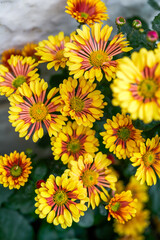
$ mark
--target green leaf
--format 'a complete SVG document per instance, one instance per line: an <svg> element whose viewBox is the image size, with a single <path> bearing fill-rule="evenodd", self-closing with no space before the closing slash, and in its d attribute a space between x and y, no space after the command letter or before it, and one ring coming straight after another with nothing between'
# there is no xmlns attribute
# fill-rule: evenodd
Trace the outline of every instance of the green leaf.
<svg viewBox="0 0 160 240"><path fill-rule="evenodd" d="M54 240L52 239L56 240L59 240L59 238L58 234L54 228L54 226L50 224L44 223L46 224L41 225L41 226L38 232L38 240Z"/></svg>
<svg viewBox="0 0 160 240"><path fill-rule="evenodd" d="M81 217L79 222L78 225L85 228L91 227L94 223L94 215L93 210L89 209L88 209L86 213L85 211L85 215Z"/></svg>
<svg viewBox="0 0 160 240"><path fill-rule="evenodd" d="M155 0L148 0L149 5L155 9L156 10L160 10L160 6L158 4Z"/></svg>
<svg viewBox="0 0 160 240"><path fill-rule="evenodd" d="M2 203L7 201L9 197L13 194L14 190L9 190L9 188L4 188L1 184L0 186L0 205L1 207Z"/></svg>
<svg viewBox="0 0 160 240"><path fill-rule="evenodd" d="M152 22L152 26L153 30L157 31L160 37L160 13L156 16L155 16L154 20Z"/></svg>
<svg viewBox="0 0 160 240"><path fill-rule="evenodd" d="M44 178L47 173L47 166L43 163L40 162L33 168L31 176L34 181L37 181Z"/></svg>
<svg viewBox="0 0 160 240"><path fill-rule="evenodd" d="M15 211L3 208L1 208L0 213L0 239L7 240L15 240L19 239L28 240L33 240L34 238L34 234L33 230L31 226L25 218L21 215Z"/></svg>

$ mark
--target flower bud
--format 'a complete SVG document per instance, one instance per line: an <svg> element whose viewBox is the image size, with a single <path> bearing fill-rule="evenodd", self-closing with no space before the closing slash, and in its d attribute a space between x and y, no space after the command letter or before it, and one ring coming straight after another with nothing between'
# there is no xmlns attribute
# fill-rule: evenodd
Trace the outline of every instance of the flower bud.
<svg viewBox="0 0 160 240"><path fill-rule="evenodd" d="M147 34L147 40L150 42L156 42L157 41L159 37L157 32L155 31L149 31Z"/></svg>
<svg viewBox="0 0 160 240"><path fill-rule="evenodd" d="M125 18L121 16L120 16L116 18L115 23L119 26L123 26L126 22Z"/></svg>
<svg viewBox="0 0 160 240"><path fill-rule="evenodd" d="M40 189L39 188L41 187L41 183L45 182L44 183L46 182L42 179L41 179L37 181L36 184L36 188Z"/></svg>
<svg viewBox="0 0 160 240"><path fill-rule="evenodd" d="M139 20L135 19L132 23L132 26L136 29L138 29L142 27L142 22Z"/></svg>
<svg viewBox="0 0 160 240"><path fill-rule="evenodd" d="M142 29L141 27L139 30L140 33L143 33L144 31L143 27Z"/></svg>

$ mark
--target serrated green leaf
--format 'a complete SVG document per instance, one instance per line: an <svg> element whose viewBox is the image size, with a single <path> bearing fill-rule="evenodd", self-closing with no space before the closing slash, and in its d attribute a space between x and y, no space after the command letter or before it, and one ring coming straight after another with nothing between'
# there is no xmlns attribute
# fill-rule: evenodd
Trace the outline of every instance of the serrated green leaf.
<svg viewBox="0 0 160 240"><path fill-rule="evenodd" d="M155 16L154 20L152 22L152 26L153 30L157 31L160 37L160 13L156 16Z"/></svg>
<svg viewBox="0 0 160 240"><path fill-rule="evenodd" d="M160 6L158 4L155 0L148 0L149 5L155 9L156 10L160 10Z"/></svg>

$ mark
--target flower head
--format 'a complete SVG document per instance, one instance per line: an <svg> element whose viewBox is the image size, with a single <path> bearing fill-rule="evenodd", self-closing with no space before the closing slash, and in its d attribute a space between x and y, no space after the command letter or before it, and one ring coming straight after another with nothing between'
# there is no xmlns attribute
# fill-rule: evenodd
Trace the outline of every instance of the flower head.
<svg viewBox="0 0 160 240"><path fill-rule="evenodd" d="M56 137L58 131L61 129L62 125L66 125L64 121L68 119L63 116L59 112L61 108L61 100L60 96L55 96L58 91L58 88L52 88L46 96L46 91L49 85L42 79L41 81L37 80L31 82L29 87L25 82L19 90L21 95L17 94L12 94L9 99L11 105L9 113L9 120L12 124L13 127L17 127L14 130L19 132L19 137L24 137L27 141L33 133L32 138L34 142L43 137L44 133L42 123L44 124L50 136L55 135Z"/></svg>
<svg viewBox="0 0 160 240"><path fill-rule="evenodd" d="M136 129L133 125L129 115L123 114L119 114L119 113L115 116L113 116L112 120L108 119L106 124L104 124L104 128L106 129L106 132L99 133L103 136L103 143L105 144L106 148L109 148L109 151L114 153L119 159L124 158L122 159L126 159L126 157L131 157L134 151L137 150L138 152L138 145L140 141L144 141L141 135L141 130Z"/></svg>
<svg viewBox="0 0 160 240"><path fill-rule="evenodd" d="M135 216L136 212L136 199L134 199L133 200L131 191L127 190L129 191L123 191L123 192L119 194L114 194L116 195L112 198L111 199L109 203L105 208L108 209L109 213L108 214L108 220L110 220L112 214L112 217L118 220L119 222L124 224L126 222L130 219Z"/></svg>
<svg viewBox="0 0 160 240"><path fill-rule="evenodd" d="M12 55L17 56L15 55L20 55L21 56L22 55L22 51L18 49L12 48L13 49L4 50L6 51L2 52L1 61L2 64L9 69L10 72L12 70L9 63L8 62L8 61Z"/></svg>
<svg viewBox="0 0 160 240"><path fill-rule="evenodd" d="M79 156L89 153L93 155L94 157L94 153L99 150L98 149L99 143L97 138L95 138L95 131L90 129L89 127L85 127L82 125L78 126L76 122L73 122L73 123L69 121L68 123L67 121L67 125L62 127L62 130L59 131L57 137L52 137L51 140L53 155L55 155L55 160L58 160L61 156L61 159L64 164L68 163L72 160L77 160Z"/></svg>
<svg viewBox="0 0 160 240"><path fill-rule="evenodd" d="M124 17L120 16L118 17L117 17L115 21L116 25L120 26L124 26L122 25L126 24L126 21Z"/></svg>
<svg viewBox="0 0 160 240"><path fill-rule="evenodd" d="M42 59L38 62L40 63L49 62L47 65L47 69L51 69L53 66L56 72L59 68L59 67L64 68L65 68L67 59L64 55L64 44L70 41L70 39L68 36L64 36L64 33L62 32L61 31L58 35L54 36L52 36L52 35L48 37L48 40L44 40L40 42L39 43L37 48L36 46L36 51L37 51L36 55L40 57Z"/></svg>
<svg viewBox="0 0 160 240"><path fill-rule="evenodd" d="M5 154L4 156L0 156L0 184L3 184L4 187L9 187L9 189L14 189L12 188L18 189L22 186L26 185L25 184L28 180L29 175L31 172L32 167L30 166L31 164L31 159L26 156L24 152L19 153L16 151L12 152L14 153L10 153L10 155Z"/></svg>
<svg viewBox="0 0 160 240"><path fill-rule="evenodd" d="M140 143L140 150L137 152L133 153L133 157L129 160L134 163L131 164L135 167L139 166L137 170L135 175L138 181L142 184L145 182L150 186L154 184L156 184L157 180L156 173L160 179L160 139L157 134L156 136L151 139L147 139L146 143Z"/></svg>
<svg viewBox="0 0 160 240"><path fill-rule="evenodd" d="M86 24L90 25L96 22L100 22L108 19L108 15L106 13L107 8L106 7L104 3L100 0L67 0L68 7L67 5L66 8L66 13L70 14L73 18L75 18L78 22L82 24Z"/></svg>
<svg viewBox="0 0 160 240"><path fill-rule="evenodd" d="M143 48L138 52L132 53L131 58L125 57L120 60L119 69L117 72L117 78L112 82L114 83L110 85L113 92L113 102L112 100L113 105L120 106L123 111L130 113L132 119L140 119L144 121L144 123L148 123L154 120L160 120L160 84L159 77L160 79L159 66L160 68L159 54L158 54L151 50L147 51L147 50Z"/></svg>
<svg viewBox="0 0 160 240"><path fill-rule="evenodd" d="M13 54L9 60L8 59L8 63L10 66L11 70L2 65L0 65L0 91L1 95L5 95L4 94L8 97L9 96L13 93L17 91L21 85L25 82L28 84L38 78L39 75L35 72L39 69L35 68L37 65L38 64L34 62L36 61L30 57L14 56Z"/></svg>
<svg viewBox="0 0 160 240"><path fill-rule="evenodd" d="M36 63L39 59L40 61L40 57L36 56L35 53L36 53L36 49L35 49L38 45L38 44L31 42L32 43L27 43L22 50L22 55L26 57L33 57L31 58L35 59Z"/></svg>
<svg viewBox="0 0 160 240"><path fill-rule="evenodd" d="M155 31L149 31L147 34L147 40L150 42L156 42L159 38L159 36L157 32Z"/></svg>
<svg viewBox="0 0 160 240"><path fill-rule="evenodd" d="M71 76L73 73L75 80L83 75L84 75L85 79L89 79L92 83L96 78L98 81L102 81L104 71L105 76L108 81L115 77L115 73L117 69L118 61L113 59L114 56L123 52L128 52L133 48L127 47L129 44L122 33L115 35L109 44L107 44L113 28L106 25L101 29L102 25L97 23L90 28L85 25L81 29L77 29L77 33L73 34L72 39L73 37L73 42L65 44L65 51L64 55L69 58L67 65L69 66L70 74Z"/></svg>
<svg viewBox="0 0 160 240"><path fill-rule="evenodd" d="M50 175L46 182L47 183L41 183L41 187L35 191L37 195L35 199L36 200L36 204L35 205L37 208L35 212L40 216L38 217L43 218L47 217L47 222L49 223L53 223L54 225L58 225L60 224L62 228L70 227L71 226L73 221L78 222L80 217L84 215L84 210L86 212L87 208L84 203L88 200L86 196L86 190L79 182L75 181L73 181L70 177L69 179L65 173L61 177L57 176L56 178L52 175Z"/></svg>
<svg viewBox="0 0 160 240"><path fill-rule="evenodd" d="M102 200L106 202L109 196L108 192L106 188L115 190L115 183L118 179L116 177L108 167L111 163L111 162L107 157L107 155L103 154L100 152L96 154L94 158L89 154L84 156L80 156L78 160L76 161L71 161L70 164L70 168L69 175L74 179L80 181L87 190L88 198L89 196L89 201L88 205L90 206L91 205L93 209L100 204L101 199Z"/></svg>
<svg viewBox="0 0 160 240"><path fill-rule="evenodd" d="M136 29L138 29L142 27L142 22L140 20L136 19L134 21L133 19L132 26Z"/></svg>
<svg viewBox="0 0 160 240"><path fill-rule="evenodd" d="M62 114L65 116L71 116L72 119L76 121L78 125L82 125L91 127L93 126L93 122L94 122L101 119L99 118L103 116L103 112L102 110L107 103L103 102L104 94L103 96L99 90L95 90L96 86L96 84L92 84L91 82L87 81L82 77L79 80L73 79L70 76L67 81L66 78L61 85L60 83L60 93L62 98L64 102L64 106L62 109Z"/></svg>

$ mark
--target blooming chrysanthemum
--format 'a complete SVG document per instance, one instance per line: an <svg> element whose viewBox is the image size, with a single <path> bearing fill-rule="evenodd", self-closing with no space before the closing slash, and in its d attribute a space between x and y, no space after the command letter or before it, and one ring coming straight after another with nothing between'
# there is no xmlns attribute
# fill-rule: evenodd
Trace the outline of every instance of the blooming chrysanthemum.
<svg viewBox="0 0 160 240"><path fill-rule="evenodd" d="M99 143L97 138L95 138L95 131L90 129L89 127L85 127L82 125L78 126L76 122L72 122L68 121L66 126L63 126L62 130L59 131L57 137L52 137L51 140L52 149L55 160L58 160L60 157L62 161L65 164L69 163L72 160L77 160L79 156L89 153L93 155L94 157L94 153L99 150L98 149Z"/></svg>
<svg viewBox="0 0 160 240"><path fill-rule="evenodd" d="M85 25L81 29L77 29L77 33L72 35L73 41L69 43L66 43L65 47L65 51L64 55L69 58L67 65L69 66L70 74L71 76L73 73L75 80L83 75L84 75L85 79L89 79L92 83L96 79L101 82L103 75L103 71L105 74L105 76L108 81L115 77L115 73L117 69L118 60L113 60L114 56L125 51L126 52L131 50L131 47L126 47L130 44L126 40L123 34L121 33L115 36L108 45L107 43L113 28L106 25L101 30L101 24L96 23L90 28Z"/></svg>
<svg viewBox="0 0 160 240"><path fill-rule="evenodd" d="M114 153L120 160L121 158L125 159L132 156L133 152L138 151L138 145L140 141L144 141L141 135L141 130L136 129L133 125L129 115L123 114L119 114L119 113L115 116L113 116L112 120L108 119L107 118L107 123L104 124L104 128L106 129L106 132L99 133L103 136L103 144L104 142L106 148L109 148L109 151Z"/></svg>
<svg viewBox="0 0 160 240"><path fill-rule="evenodd" d="M72 221L78 222L80 217L84 215L84 211L88 209L87 208L84 203L88 200L86 190L83 185L76 181L74 181L66 176L64 173L61 177L57 176L56 178L51 174L45 183L41 183L41 187L35 190L37 195L35 199L37 201L35 205L37 208L35 212L38 214L41 219L47 217L47 222L56 225L60 224L62 228L70 227L72 225Z"/></svg>
<svg viewBox="0 0 160 240"><path fill-rule="evenodd" d="M135 167L139 166L137 170L135 175L138 181L140 180L140 184L144 184L145 181L148 185L152 186L150 185L156 184L157 180L156 173L160 179L160 139L157 134L156 136L151 139L147 139L146 142L147 143L140 143L140 150L137 152L133 153L133 157L129 159L134 163L131 164Z"/></svg>
<svg viewBox="0 0 160 240"><path fill-rule="evenodd" d="M59 111L61 107L61 100L60 96L54 96L58 92L58 88L52 88L46 96L46 91L49 85L42 79L41 81L37 80L30 82L29 86L25 83L18 89L21 95L17 94L12 94L9 99L11 105L9 113L10 113L9 120L12 124L13 127L17 127L14 130L19 132L19 137L24 137L27 141L33 133L32 139L35 143L39 138L42 138L44 133L42 123L44 124L50 136L55 135L56 137L58 131L61 129L62 125L66 125L65 124L66 117L62 116Z"/></svg>
<svg viewBox="0 0 160 240"><path fill-rule="evenodd" d="M96 22L100 22L108 19L108 15L106 13L107 8L106 7L104 3L100 0L67 0L68 7L67 5L66 8L66 13L70 14L73 18L75 18L78 22L82 24L86 24L90 25Z"/></svg>
<svg viewBox="0 0 160 240"><path fill-rule="evenodd" d="M82 125L91 127L93 126L93 122L94 122L101 119L99 118L103 116L103 112L102 110L107 103L103 102L104 94L103 96L99 90L95 90L97 84L93 84L82 77L79 80L73 79L70 76L67 81L66 78L61 85L60 83L60 93L62 98L64 102L64 106L62 109L62 114L65 116L69 116L74 120L76 121L78 125Z"/></svg>
<svg viewBox="0 0 160 240"><path fill-rule="evenodd" d="M47 65L47 69L51 69L53 66L56 72L59 68L59 67L64 68L65 68L66 64L66 61L69 59L64 56L64 44L70 41L70 39L68 36L64 36L64 33L62 32L61 31L58 35L54 36L52 36L52 35L48 37L48 40L44 40L40 42L39 43L37 48L36 49L37 53L35 54L41 58L42 59L38 62L40 63L49 62Z"/></svg>
<svg viewBox="0 0 160 240"><path fill-rule="evenodd" d="M120 60L119 69L117 72L117 78L113 82L111 86L113 93L113 102L112 100L113 105L119 106L126 112L130 113L132 119L140 119L144 121L144 123L148 123L154 120L160 120L160 74L159 70L160 66L159 56L160 54L156 54L155 52L150 50L148 51L143 48L138 52L132 53L131 58L125 57Z"/></svg>
<svg viewBox="0 0 160 240"><path fill-rule="evenodd" d="M134 217L128 221L124 224L120 223L117 221L115 221L114 226L114 231L120 235L121 236L131 236L136 237L138 235L143 234L143 233L147 227L148 227L150 223L149 219L150 215L150 212L148 210L140 209L138 210L137 211L135 217Z"/></svg>
<svg viewBox="0 0 160 240"><path fill-rule="evenodd" d="M35 67L39 64L34 62L36 61L30 57L17 56L13 56L13 54L10 59L8 61L9 67L10 65L11 70L10 70L3 65L0 65L0 94L3 95L5 94L7 97L9 96L13 93L25 82L28 84L29 84L29 82L33 81L38 78L39 75L36 73L38 69Z"/></svg>
<svg viewBox="0 0 160 240"><path fill-rule="evenodd" d="M4 156L0 156L0 184L3 184L4 187L9 187L9 189L13 189L14 188L19 189L20 187L25 185L25 184L28 180L29 174L32 172L30 171L32 168L31 163L31 159L26 156L24 152L19 153L16 151L12 152L14 153L10 153L10 155L5 154Z"/></svg>
<svg viewBox="0 0 160 240"><path fill-rule="evenodd" d="M35 49L38 45L38 44L31 42L32 43L27 43L22 50L22 55L26 57L31 57L35 59L35 61L41 60L39 59L41 58L35 55L36 51L36 49Z"/></svg>
<svg viewBox="0 0 160 240"><path fill-rule="evenodd" d="M8 62L9 58L10 60L11 55L17 56L15 55L22 55L22 53L20 49L17 49L13 48L11 49L5 50L2 54L1 59L1 63L10 70L11 70L11 68Z"/></svg>
<svg viewBox="0 0 160 240"><path fill-rule="evenodd" d="M109 213L108 214L108 220L110 220L112 214L112 217L118 220L119 222L124 224L126 222L133 217L135 217L136 211L136 199L134 199L133 200L131 191L127 190L129 191L123 191L123 192L119 194L114 194L116 195L112 198L111 199L109 203L105 208L108 209Z"/></svg>
<svg viewBox="0 0 160 240"><path fill-rule="evenodd" d="M127 235L128 236L124 236L117 239L118 240L144 240L144 236L143 235L139 235L135 236Z"/></svg>
<svg viewBox="0 0 160 240"><path fill-rule="evenodd" d="M78 160L76 161L71 161L70 164L70 169L69 174L74 180L78 179L83 185L87 190L87 193L89 198L88 207L91 205L93 209L100 204L100 200L107 201L109 196L108 191L110 189L115 190L115 183L118 179L116 177L108 167L111 163L111 161L106 157L108 156L99 152L95 155L94 159L90 154L86 154L85 156L80 156Z"/></svg>

